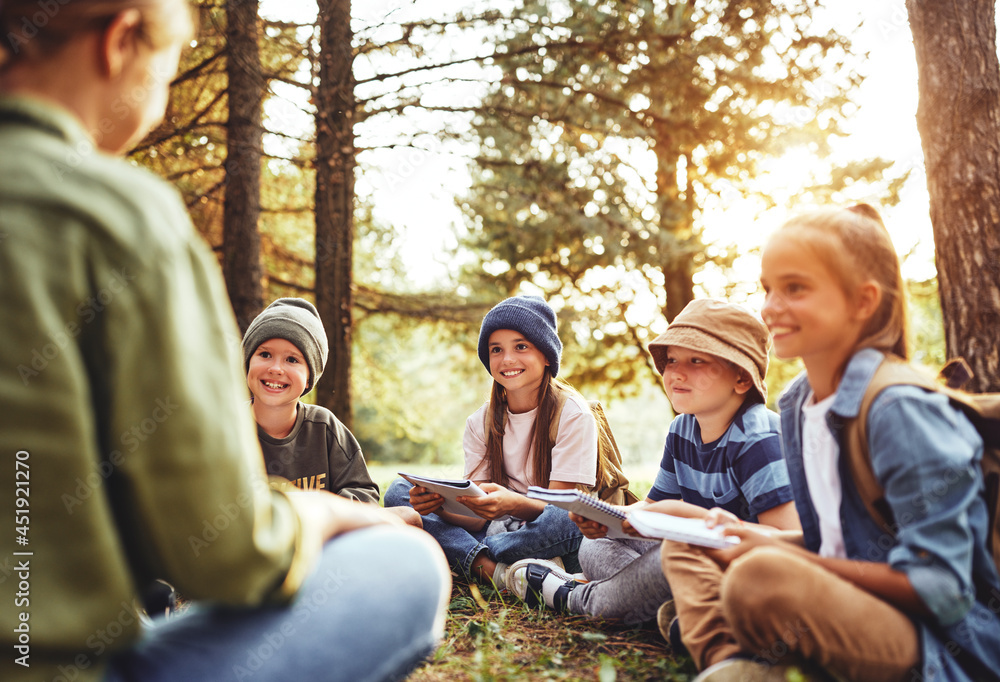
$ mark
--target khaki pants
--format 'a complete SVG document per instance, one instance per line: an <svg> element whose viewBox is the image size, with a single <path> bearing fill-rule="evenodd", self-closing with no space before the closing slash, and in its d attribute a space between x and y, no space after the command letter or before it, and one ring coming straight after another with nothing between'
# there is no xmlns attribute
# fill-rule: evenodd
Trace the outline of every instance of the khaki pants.
<svg viewBox="0 0 1000 682"><path fill-rule="evenodd" d="M661 553L664 571L673 592L683 640L700 670L742 651L765 663L788 663L806 658L845 678L858 681L893 681L910 679L912 669L920 663L919 632L906 615L880 599L795 554L778 548L761 548L734 561L725 572L699 549L684 543L665 542Z"/></svg>

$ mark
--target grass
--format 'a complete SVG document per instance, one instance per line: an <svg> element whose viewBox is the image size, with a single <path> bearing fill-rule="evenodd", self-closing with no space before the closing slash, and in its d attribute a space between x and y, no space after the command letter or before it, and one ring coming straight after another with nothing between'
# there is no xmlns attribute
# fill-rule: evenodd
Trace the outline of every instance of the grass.
<svg viewBox="0 0 1000 682"><path fill-rule="evenodd" d="M596 620L574 615L557 614L543 608L531 609L512 595L501 595L489 587L475 585L453 576L452 598L448 610L445 635L440 646L430 659L407 678L409 682L438 682L448 680L470 680L474 682L556 680L596 680L600 682L618 682L648 680L685 682L697 676L691 658L673 656L656 627L628 627L608 621ZM383 492L399 471L449 478L461 477L461 466L370 465L370 473ZM632 482L630 487L642 497L652 484L644 475L626 471Z"/></svg>
<svg viewBox="0 0 1000 682"><path fill-rule="evenodd" d="M512 596L499 594L487 587L479 588L455 578L443 642L431 658L407 678L409 682L437 682L445 680L472 680L478 682L517 680L595 680L606 682L649 680L688 681L697 675L693 664L688 657L673 657L656 628L627 627L609 622L532 609Z"/></svg>

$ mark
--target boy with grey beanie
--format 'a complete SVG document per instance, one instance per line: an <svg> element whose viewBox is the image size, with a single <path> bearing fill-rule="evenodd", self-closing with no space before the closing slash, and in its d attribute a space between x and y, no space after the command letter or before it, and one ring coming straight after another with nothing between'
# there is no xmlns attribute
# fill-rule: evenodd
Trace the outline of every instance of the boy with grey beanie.
<svg viewBox="0 0 1000 682"><path fill-rule="evenodd" d="M348 499L377 504L379 500L379 489L370 476L359 444L351 432L330 410L318 405L304 403L299 399L313 388L322 374L328 357L328 344L325 331L316 308L309 302L300 298L281 298L271 304L252 321L243 338L242 349L248 386L252 395L252 406L268 474L286 478L299 488L328 490Z"/></svg>

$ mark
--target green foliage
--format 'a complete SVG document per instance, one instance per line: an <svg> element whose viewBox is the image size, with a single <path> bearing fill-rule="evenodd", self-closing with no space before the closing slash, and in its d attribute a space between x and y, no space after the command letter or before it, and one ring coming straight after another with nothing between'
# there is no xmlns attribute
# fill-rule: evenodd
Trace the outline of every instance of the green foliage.
<svg viewBox="0 0 1000 682"><path fill-rule="evenodd" d="M227 163L226 121L228 116L224 3L218 3L213 0L198 0L197 5L198 30L196 39L182 55L178 76L172 83L170 100L164 120L132 153L132 158L173 183L183 196L197 230L213 247L220 248L222 241L222 200L227 173L239 173L243 170ZM278 221L276 215L312 218L294 209L311 208L302 202L301 190L309 186L310 179L304 178L294 159L292 163L272 164L264 169L262 187L262 205L266 214L271 209L270 223L266 217L261 227L265 245L283 243L281 237L269 239L269 231ZM301 67L306 51L295 26L270 24L264 28L267 38L261 41L262 72L267 79L289 80Z"/></svg>
<svg viewBox="0 0 1000 682"><path fill-rule="evenodd" d="M908 307L910 318L910 346L913 360L937 371L947 361L944 333L944 327L936 278L927 281L907 282L908 290Z"/></svg>
<svg viewBox="0 0 1000 682"><path fill-rule="evenodd" d="M467 216L468 234L462 245L478 257L464 272L471 288L495 287L509 295L524 287L547 294L574 329L566 350L574 380L583 385L601 384L623 394L653 377L643 349L662 316L670 320L695 293L696 273L711 265L725 271L739 251L735 244L705 245L702 233L705 210L743 196L759 196L763 208L775 204L757 181L768 161L799 145L822 157L851 107L847 94L860 80L849 67L852 57L845 37L814 31L812 19L819 2L651 2L619 3L530 0L503 27L495 65L503 73L474 120L480 147L469 196L459 204ZM882 180L888 164L876 159L855 162L812 178L804 172L801 183L817 199L827 198L851 184Z"/></svg>
<svg viewBox="0 0 1000 682"><path fill-rule="evenodd" d="M369 461L393 461L437 464L452 463L459 469L463 460L462 442L466 420L482 403L489 387L489 378L476 358L473 365L465 345L449 339L437 326L408 324L392 316L374 316L363 319L355 333L354 382L354 431ZM462 473L451 471L453 477Z"/></svg>
<svg viewBox="0 0 1000 682"><path fill-rule="evenodd" d="M355 200L354 426L370 460L458 464L464 420L484 400L489 383L474 352L478 323L488 306L519 291L545 294L559 312L565 376L589 397L605 400L626 459L635 462L657 461L671 415L644 349L679 303L696 291L698 273L713 267L724 277L740 249L729 243L704 243L705 214L736 197L757 196L765 207L797 197L837 201L880 179L888 197L906 178L888 178L885 163L871 158L803 174L802 187L765 195L758 180L769 161L795 145L822 156L851 106L845 95L857 81L846 39L814 31L809 21L819 2L641 0L629 3L523 0L505 8L480 11L477 3L447 18L429 2L356 27L358 185L402 182L421 167L403 171L388 149L469 153L462 127L475 123L473 189L461 202L469 231L453 256L466 265L460 283L442 282L440 291L419 291L405 272L412 262L401 250L400 227L379 219L370 193ZM221 209L226 169L224 13L222 4L199 0L199 40L185 53L165 121L132 156L178 186L200 231L215 248L221 244ZM269 153L263 170L261 226L267 301L290 295L313 298L315 252L311 131L265 120ZM290 91L303 95L292 104L312 115L314 27L262 21L261 60L271 88L267 103ZM935 366L944 358L934 282L913 285L913 322L918 359ZM774 362L768 378L772 402L799 366ZM478 79L474 97L457 106L444 93ZM459 72L428 67L451 60L486 65ZM479 36L475 59L461 52L463 31ZM706 285L696 293L721 294Z"/></svg>
<svg viewBox="0 0 1000 682"><path fill-rule="evenodd" d="M218 246L222 238L222 189L225 177L226 142L225 123L227 114L225 93L226 81L224 54L225 44L224 13L221 7L203 1L197 6L198 37L182 55L178 76L171 85L170 101L163 121L132 153L132 158L172 182L182 195L197 229L211 245Z"/></svg>

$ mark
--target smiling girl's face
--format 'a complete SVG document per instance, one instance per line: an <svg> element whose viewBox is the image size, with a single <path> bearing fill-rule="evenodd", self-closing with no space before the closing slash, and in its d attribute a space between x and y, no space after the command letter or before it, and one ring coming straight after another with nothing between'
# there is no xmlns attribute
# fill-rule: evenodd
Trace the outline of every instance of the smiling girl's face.
<svg viewBox="0 0 1000 682"><path fill-rule="evenodd" d="M490 363L490 371L495 381L505 388L509 397L513 394L532 396L536 395L545 376L545 369L549 364L544 355L517 330L497 330L490 335L488 342L488 352Z"/></svg>
<svg viewBox="0 0 1000 682"><path fill-rule="evenodd" d="M772 239L765 248L762 259L761 283L766 295L762 316L773 336L774 349L777 356L784 359L801 357L807 366L840 367L852 353L862 328L856 307L845 291L842 283L829 269L814 251L798 239L787 234Z"/></svg>

